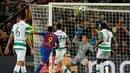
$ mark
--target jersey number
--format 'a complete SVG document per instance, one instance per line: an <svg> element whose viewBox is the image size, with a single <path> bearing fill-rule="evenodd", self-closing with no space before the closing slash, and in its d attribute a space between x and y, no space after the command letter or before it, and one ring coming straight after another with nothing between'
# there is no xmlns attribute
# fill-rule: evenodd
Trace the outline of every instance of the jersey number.
<svg viewBox="0 0 130 73"><path fill-rule="evenodd" d="M60 42L62 41L60 40L65 41L66 38L64 37L66 36L58 35L59 39L59 43Z"/></svg>
<svg viewBox="0 0 130 73"><path fill-rule="evenodd" d="M107 34L108 38L107 36L107 42L110 42L110 36L111 35Z"/></svg>
<svg viewBox="0 0 130 73"><path fill-rule="evenodd" d="M16 36L20 36L20 31L18 30L19 28L18 26L16 29Z"/></svg>
<svg viewBox="0 0 130 73"><path fill-rule="evenodd" d="M48 44L50 44L51 43L53 38L51 37L49 37L48 40Z"/></svg>

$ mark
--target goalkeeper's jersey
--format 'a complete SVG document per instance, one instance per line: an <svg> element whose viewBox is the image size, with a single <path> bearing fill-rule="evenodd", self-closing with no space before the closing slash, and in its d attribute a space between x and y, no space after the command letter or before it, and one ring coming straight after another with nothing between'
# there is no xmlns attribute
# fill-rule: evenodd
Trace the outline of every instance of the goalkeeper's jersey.
<svg viewBox="0 0 130 73"><path fill-rule="evenodd" d="M110 30L104 29L100 31L99 30L98 37L99 39L103 38L103 42L102 43L98 45L99 49L103 50L104 51L111 51L111 43L113 36L112 32L108 31Z"/></svg>
<svg viewBox="0 0 130 73"><path fill-rule="evenodd" d="M68 38L68 37L65 32L62 31L62 30L58 30L53 34L56 34L58 36L59 42L59 48L57 49L64 49L66 46L66 41Z"/></svg>
<svg viewBox="0 0 130 73"><path fill-rule="evenodd" d="M26 49L26 39L25 35L29 35L30 33L30 25L26 24L25 21L21 21L15 24L14 25L12 29L11 34L15 35L14 36L14 49L17 50L22 50Z"/></svg>
<svg viewBox="0 0 130 73"><path fill-rule="evenodd" d="M76 43L74 44L78 46L78 52L76 56L76 58L82 59L80 58L84 59L82 58L87 58L88 54L86 54L90 51L91 52L95 51L93 50L93 46L89 43L86 44L82 42L78 41L78 39L76 35L73 40L73 43Z"/></svg>

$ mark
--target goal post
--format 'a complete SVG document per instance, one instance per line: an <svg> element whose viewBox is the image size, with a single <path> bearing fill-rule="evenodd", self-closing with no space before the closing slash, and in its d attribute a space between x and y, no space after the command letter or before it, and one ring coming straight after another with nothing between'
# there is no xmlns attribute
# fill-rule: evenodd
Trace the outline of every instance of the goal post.
<svg viewBox="0 0 130 73"><path fill-rule="evenodd" d="M43 29L46 29L48 25L49 26L56 26L56 24L60 22L63 26L63 30L66 32L70 39L72 41L76 32L78 28L83 28L84 32L88 34L91 38L97 38L97 33L100 29L101 23L103 22L107 22L109 25L109 30L113 32L114 35L117 39L119 45L118 50L118 55L115 55L115 53L111 53L109 62L110 66L110 69L111 73L120 73L124 72L128 73L130 65L129 67L130 48L129 41L130 39L128 33L125 32L122 27L126 27L129 31L130 29L130 8L130 4L128 3L86 3L50 3L47 5L30 5L31 11L32 11L32 15L33 27L38 31L46 31ZM39 65L37 64L41 59L36 57L40 57L39 51L38 51L40 46L39 42L42 42L41 39L37 38L37 36L34 36L34 43L33 43L35 51L36 51L34 55L34 60L35 66ZM94 53L89 54L88 58L89 62L89 73L94 72L95 72L96 55L97 49L96 50L95 48ZM71 43L71 48L70 52L73 59L77 53L78 49L79 49L78 46L73 43ZM86 71L84 66L80 65L78 65L78 69L77 73L85 73ZM50 57L50 64L52 62L51 57L52 59L52 54ZM51 68L50 66L50 72L48 73L51 73L52 66ZM41 22L37 24L36 21ZM102 71L103 73L103 70Z"/></svg>

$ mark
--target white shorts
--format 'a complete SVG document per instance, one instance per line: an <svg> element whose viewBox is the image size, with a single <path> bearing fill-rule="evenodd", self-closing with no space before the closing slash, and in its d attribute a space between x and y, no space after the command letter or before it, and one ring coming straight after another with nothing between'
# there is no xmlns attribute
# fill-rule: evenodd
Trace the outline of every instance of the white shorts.
<svg viewBox="0 0 130 73"><path fill-rule="evenodd" d="M110 51L102 51L100 48L97 53L97 58L102 59L108 59L110 55Z"/></svg>
<svg viewBox="0 0 130 73"><path fill-rule="evenodd" d="M66 55L66 48L62 50L58 50L57 48L56 53L56 57L55 64L58 64L60 60L61 62L64 58L65 53Z"/></svg>
<svg viewBox="0 0 130 73"><path fill-rule="evenodd" d="M17 57L17 61L24 61L25 60L26 50L27 49L23 50L15 50Z"/></svg>

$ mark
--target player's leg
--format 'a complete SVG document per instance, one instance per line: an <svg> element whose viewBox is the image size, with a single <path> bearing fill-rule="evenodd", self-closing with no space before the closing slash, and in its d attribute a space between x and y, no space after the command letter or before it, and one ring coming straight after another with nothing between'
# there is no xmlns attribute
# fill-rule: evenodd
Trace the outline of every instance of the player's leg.
<svg viewBox="0 0 130 73"><path fill-rule="evenodd" d="M36 70L35 73L39 73L43 67L47 62L49 59L50 53L52 52L47 51L42 48L41 47L40 51L42 55L42 62L40 62L40 64Z"/></svg>
<svg viewBox="0 0 130 73"><path fill-rule="evenodd" d="M100 69L101 71L102 59L97 58L96 71L96 73L101 73L101 72Z"/></svg>
<svg viewBox="0 0 130 73"><path fill-rule="evenodd" d="M66 67L69 68L72 66L78 65L81 59L80 57L79 59L76 55L76 57L71 60L72 61L67 61ZM65 72L68 73L72 73L70 72Z"/></svg>
<svg viewBox="0 0 130 73"><path fill-rule="evenodd" d="M61 67L64 72L65 73L71 73L67 67L62 64L63 58L64 60L64 56L66 53L66 49L64 49L63 51L62 49L62 53L61 51L62 55L60 59L60 63L59 61L60 69Z"/></svg>
<svg viewBox="0 0 130 73"><path fill-rule="evenodd" d="M19 51L20 50L15 50L17 56L17 60L13 73L19 73L20 68L20 64L18 56L19 57L18 55Z"/></svg>
<svg viewBox="0 0 130 73"><path fill-rule="evenodd" d="M97 53L97 60L96 69L96 73L100 73L102 62L102 60L104 56L103 51L102 51L99 49Z"/></svg>
<svg viewBox="0 0 130 73"><path fill-rule="evenodd" d="M61 54L59 50L55 50L56 54L55 59L54 66L53 70L54 69L55 72L57 67L57 66L60 60L59 61L60 55Z"/></svg>
<svg viewBox="0 0 130 73"><path fill-rule="evenodd" d="M104 65L106 73L109 73L109 66L107 61L110 55L110 51L105 51L107 52L103 52L105 53L104 56L103 63L104 61L105 63L105 65ZM105 62L105 61L106 61L107 62Z"/></svg>
<svg viewBox="0 0 130 73"><path fill-rule="evenodd" d="M83 59L81 62L81 64L85 66L85 72L88 73L89 73L88 65L89 63L88 64L88 59Z"/></svg>
<svg viewBox="0 0 130 73"><path fill-rule="evenodd" d="M19 66L21 66L21 69L22 73L27 73L26 66L25 56L26 54L26 48L25 50L21 50L20 53L20 61L23 63Z"/></svg>
<svg viewBox="0 0 130 73"><path fill-rule="evenodd" d="M62 64L62 61L66 52L66 50L56 50L56 58L54 66L54 70L56 70L57 64L60 69L61 67L63 71L67 71L69 69L67 67Z"/></svg>

